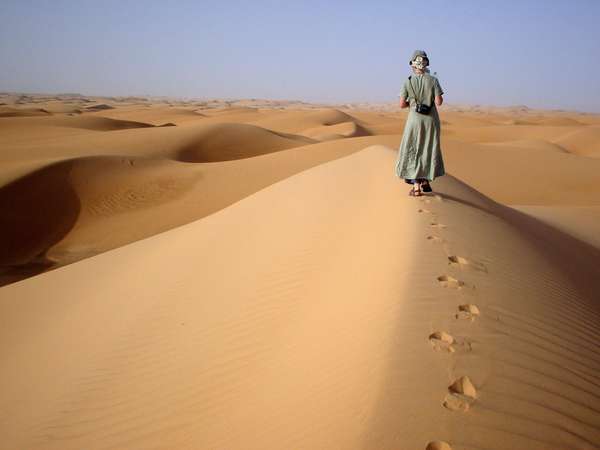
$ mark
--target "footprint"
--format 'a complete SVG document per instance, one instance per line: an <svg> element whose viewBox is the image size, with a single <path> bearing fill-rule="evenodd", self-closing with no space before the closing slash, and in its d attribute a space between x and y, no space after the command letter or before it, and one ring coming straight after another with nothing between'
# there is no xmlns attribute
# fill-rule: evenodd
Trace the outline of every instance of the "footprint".
<svg viewBox="0 0 600 450"><path fill-rule="evenodd" d="M472 381L469 377L465 375L455 380L448 388L449 392L455 394L459 394L470 398L474 400L477 398L477 391Z"/></svg>
<svg viewBox="0 0 600 450"><path fill-rule="evenodd" d="M447 394L442 404L444 407L452 411L456 411L467 412L470 408L470 402L461 396L454 394Z"/></svg>
<svg viewBox="0 0 600 450"><path fill-rule="evenodd" d="M444 243L445 241L444 239L434 235L429 235L428 237L427 235L427 240L431 242Z"/></svg>
<svg viewBox="0 0 600 450"><path fill-rule="evenodd" d="M487 272L487 267L481 263L472 261L460 256L452 255L448 257L449 265L457 267L467 267L476 270L480 271Z"/></svg>
<svg viewBox="0 0 600 450"><path fill-rule="evenodd" d="M432 441L427 444L426 449L427 450L452 450L452 447L447 442L441 441Z"/></svg>
<svg viewBox="0 0 600 450"><path fill-rule="evenodd" d="M417 211L420 213L426 213L430 214L433 212L427 209L421 208Z"/></svg>
<svg viewBox="0 0 600 450"><path fill-rule="evenodd" d="M471 380L468 376L462 376L454 381L448 388L449 392L444 399L443 406L454 411L461 411L465 412L468 411L471 405L477 398L477 392L475 387Z"/></svg>
<svg viewBox="0 0 600 450"><path fill-rule="evenodd" d="M445 351L453 354L456 350L453 344L455 344L455 340L453 336L448 333L444 331L438 331L433 333L429 336L429 340L435 351Z"/></svg>
<svg viewBox="0 0 600 450"><path fill-rule="evenodd" d="M430 225L432 228L443 229L447 228L447 226L441 223L433 222L431 222Z"/></svg>
<svg viewBox="0 0 600 450"><path fill-rule="evenodd" d="M465 282L464 282L453 277L449 275L444 275L436 277L438 281L443 287L447 287L456 289L460 289L465 286L466 286Z"/></svg>
<svg viewBox="0 0 600 450"><path fill-rule="evenodd" d="M469 261L467 259L460 256L456 256L452 255L453 256L449 256L448 259L449 260L451 265L468 265L469 263Z"/></svg>
<svg viewBox="0 0 600 450"><path fill-rule="evenodd" d="M456 338L447 332L443 331L437 331L430 334L428 338L433 350L443 352L453 353L459 350L462 352L470 352L472 348L471 342L465 338Z"/></svg>
<svg viewBox="0 0 600 450"><path fill-rule="evenodd" d="M480 310L476 305L472 304L464 304L458 306L458 313L454 316L458 319L469 319L473 322L480 314Z"/></svg>
<svg viewBox="0 0 600 450"><path fill-rule="evenodd" d="M435 197L434 198L438 201L441 202L443 201L443 197L441 195L437 194L433 196Z"/></svg>

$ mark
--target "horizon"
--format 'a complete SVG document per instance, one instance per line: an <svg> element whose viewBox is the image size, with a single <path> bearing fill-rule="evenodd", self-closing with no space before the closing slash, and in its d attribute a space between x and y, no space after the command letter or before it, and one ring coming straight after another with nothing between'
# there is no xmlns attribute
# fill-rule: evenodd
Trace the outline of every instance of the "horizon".
<svg viewBox="0 0 600 450"><path fill-rule="evenodd" d="M270 98L248 97L214 97L206 96L202 97L186 96L153 95L149 94L121 95L100 95L91 93L71 92L44 92L22 91L18 92L4 91L0 90L0 95L50 96L77 96L104 99L139 98L147 100L165 100L181 102L221 101L225 102L248 101L296 102L316 106L338 106L343 108L346 105L357 105L361 104L372 105L383 105L396 104L396 101L379 102L367 101L342 101L338 102L312 101L296 98ZM500 106L493 104L472 103L474 104L451 102L445 101L441 108L448 106L455 108L493 108L502 109L525 108L531 111L560 112L589 115L598 115L600 112L561 108L538 108L523 104L516 104Z"/></svg>
<svg viewBox="0 0 600 450"><path fill-rule="evenodd" d="M490 8L469 0L450 5L438 0L430 2L427 10L410 12L417 34L401 26L407 14L407 3L382 1L367 5L357 2L333 2L324 6L314 2L292 2L285 7L266 0L249 5L234 1L218 5L183 1L172 7L156 2L105 2L101 5L63 0L53 3L8 1L5 8L6 24L0 31L0 56L7 67L0 76L0 92L37 93L89 92L88 96L109 97L135 96L146 97L292 100L310 103L395 103L404 77L411 74L407 62L414 48L424 48L430 56L432 73L437 72L448 104L492 106L502 108L523 104L532 109L557 110L600 113L600 87L595 76L600 70L600 61L593 58L600 33L595 24L600 18L600 3L586 0L574 2L511 1ZM419 23L432 23L424 29Z"/></svg>

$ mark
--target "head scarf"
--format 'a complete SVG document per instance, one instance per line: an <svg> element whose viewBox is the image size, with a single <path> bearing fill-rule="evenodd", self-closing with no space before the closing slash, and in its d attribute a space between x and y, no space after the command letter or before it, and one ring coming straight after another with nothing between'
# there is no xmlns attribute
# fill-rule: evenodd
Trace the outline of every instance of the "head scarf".
<svg viewBox="0 0 600 450"><path fill-rule="evenodd" d="M425 51L421 50L414 50L413 54L409 63L413 68L418 69L425 71L427 66L429 65L429 60L427 55Z"/></svg>

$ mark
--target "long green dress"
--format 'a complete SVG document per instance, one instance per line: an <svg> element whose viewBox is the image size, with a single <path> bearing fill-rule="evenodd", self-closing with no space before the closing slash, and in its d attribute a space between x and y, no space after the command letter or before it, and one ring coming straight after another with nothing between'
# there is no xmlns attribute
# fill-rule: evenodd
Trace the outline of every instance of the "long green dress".
<svg viewBox="0 0 600 450"><path fill-rule="evenodd" d="M443 91L437 78L427 73L414 74L404 82L400 96L410 101L409 113L405 126L395 166L396 175L409 183L416 179L426 179L430 181L437 177L445 174L444 165L440 145L440 120L434 100L436 95L442 95ZM415 109L417 101L415 96L423 103L430 105L432 109L428 115L418 113Z"/></svg>

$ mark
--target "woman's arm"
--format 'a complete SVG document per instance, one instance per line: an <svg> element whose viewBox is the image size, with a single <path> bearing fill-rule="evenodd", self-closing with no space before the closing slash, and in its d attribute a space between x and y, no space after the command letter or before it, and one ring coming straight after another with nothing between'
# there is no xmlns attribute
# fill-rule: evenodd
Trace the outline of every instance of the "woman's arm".
<svg viewBox="0 0 600 450"><path fill-rule="evenodd" d="M434 80L434 87L435 103L437 106L441 106L443 102L443 98L442 96L444 92L443 91L437 77L435 77Z"/></svg>
<svg viewBox="0 0 600 450"><path fill-rule="evenodd" d="M410 106L410 103L406 101L406 99L402 96L400 96L399 104L402 109L406 108Z"/></svg>

